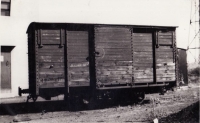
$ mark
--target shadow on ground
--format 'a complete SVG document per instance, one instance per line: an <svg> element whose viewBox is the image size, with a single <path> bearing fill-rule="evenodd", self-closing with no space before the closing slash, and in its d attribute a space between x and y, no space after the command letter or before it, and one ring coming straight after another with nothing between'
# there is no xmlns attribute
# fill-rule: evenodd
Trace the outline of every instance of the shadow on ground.
<svg viewBox="0 0 200 123"><path fill-rule="evenodd" d="M170 116L165 117L160 120L161 122L162 123L173 123L171 122L176 123L199 123L199 101L189 106L174 114L168 115Z"/></svg>
<svg viewBox="0 0 200 123"><path fill-rule="evenodd" d="M91 110L102 109L111 107L124 106L137 104L136 102L132 102L125 100L121 101L107 100L96 100L89 104L85 104L77 102L73 102L69 103L66 101L50 101L38 102L20 103L4 104L0 104L0 115L14 115L18 114L35 113L47 112L60 111L76 111ZM144 100L141 104L150 103L149 100Z"/></svg>

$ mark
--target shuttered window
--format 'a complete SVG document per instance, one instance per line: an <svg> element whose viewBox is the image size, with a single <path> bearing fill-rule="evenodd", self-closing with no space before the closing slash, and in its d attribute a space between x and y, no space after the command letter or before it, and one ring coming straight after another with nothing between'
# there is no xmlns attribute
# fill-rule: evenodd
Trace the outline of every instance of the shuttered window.
<svg viewBox="0 0 200 123"><path fill-rule="evenodd" d="M4 16L10 16L10 6L11 0L1 0L1 15Z"/></svg>

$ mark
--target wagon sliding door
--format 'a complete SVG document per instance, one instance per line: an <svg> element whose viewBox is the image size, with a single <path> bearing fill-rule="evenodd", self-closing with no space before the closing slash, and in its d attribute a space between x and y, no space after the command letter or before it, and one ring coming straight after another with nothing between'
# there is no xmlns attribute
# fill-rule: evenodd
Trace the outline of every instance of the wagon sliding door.
<svg viewBox="0 0 200 123"><path fill-rule="evenodd" d="M157 43L156 52L156 81L159 82L164 82L175 81L175 57L174 50L175 52L174 37L174 31L164 32L159 31L159 32L156 33L157 36L157 40L156 45Z"/></svg>
<svg viewBox="0 0 200 123"><path fill-rule="evenodd" d="M106 85L119 85L123 84L132 83L132 60L131 39L131 32L129 28L122 27L106 26L96 26L95 29L95 60L97 87L100 87Z"/></svg>
<svg viewBox="0 0 200 123"><path fill-rule="evenodd" d="M139 32L134 32L132 33L133 49L133 61L134 83L150 83L154 82L153 62L153 48L152 41L153 39L152 32L147 33Z"/></svg>
<svg viewBox="0 0 200 123"><path fill-rule="evenodd" d="M48 88L65 87L65 68L64 51L65 47L61 46L65 44L64 37L64 31L59 29L57 30L51 30L43 29L45 30L39 29L41 30L37 30L36 35L36 39L37 43L36 48L36 72L37 84L39 87L40 88Z"/></svg>
<svg viewBox="0 0 200 123"><path fill-rule="evenodd" d="M88 35L88 31L68 31L66 32L67 42L67 54L68 78L68 85L69 87L76 86L88 86L90 85L89 68L89 54Z"/></svg>

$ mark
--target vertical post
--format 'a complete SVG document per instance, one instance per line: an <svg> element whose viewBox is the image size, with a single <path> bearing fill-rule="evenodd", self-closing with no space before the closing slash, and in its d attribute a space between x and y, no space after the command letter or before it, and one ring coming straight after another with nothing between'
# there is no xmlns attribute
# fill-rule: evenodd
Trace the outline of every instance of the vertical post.
<svg viewBox="0 0 200 123"><path fill-rule="evenodd" d="M65 37L64 29L60 29L60 48L62 48L64 43L65 38L64 35Z"/></svg>
<svg viewBox="0 0 200 123"><path fill-rule="evenodd" d="M133 28L132 26L130 30L131 34L131 43L132 57L132 81L131 85L134 85L135 84L134 71L134 53L133 44L134 46L133 42L134 38L133 40Z"/></svg>
<svg viewBox="0 0 200 123"><path fill-rule="evenodd" d="M179 81L178 70L179 72L178 68L179 64L178 63L178 53L176 45L176 33L174 29L174 38L173 36L174 40L174 52L175 56L174 54L175 58L175 67L176 81L176 86L179 86Z"/></svg>
<svg viewBox="0 0 200 123"><path fill-rule="evenodd" d="M160 47L159 46L159 44L157 47L158 41L158 33L156 29L153 33L153 73L154 79L154 83L157 83L157 79L156 70L156 59L157 61L156 52L156 48Z"/></svg>
<svg viewBox="0 0 200 123"><path fill-rule="evenodd" d="M67 96L68 96L69 92L69 68L68 55L68 45L67 36L67 32L68 31L64 30L63 31L65 35L66 36L62 38L65 39L66 44L65 42L66 46L65 44L65 80L66 80L65 84Z"/></svg>
<svg viewBox="0 0 200 123"><path fill-rule="evenodd" d="M34 42L35 46L34 50L35 48L35 74L36 88L36 93L34 94L39 95L39 76L38 73L39 75L39 70L38 66L39 68L38 57L38 46L37 41L39 43L40 42L41 44L41 37L40 30L35 30L35 41Z"/></svg>
<svg viewBox="0 0 200 123"><path fill-rule="evenodd" d="M40 28L38 31L38 40L39 48L42 48L43 47L42 42L42 30Z"/></svg>

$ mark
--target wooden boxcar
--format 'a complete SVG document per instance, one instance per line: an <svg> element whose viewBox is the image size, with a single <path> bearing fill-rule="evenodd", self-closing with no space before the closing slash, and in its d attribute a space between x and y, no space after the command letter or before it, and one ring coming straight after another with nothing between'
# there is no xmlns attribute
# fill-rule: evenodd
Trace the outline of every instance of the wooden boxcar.
<svg viewBox="0 0 200 123"><path fill-rule="evenodd" d="M177 53L175 27L142 26L126 25L114 25L92 24L55 23L34 23L36 22L30 24L27 31L28 35L28 51L29 73L29 89L23 89L19 88L19 96L23 93L29 93L32 98L39 96L45 97L47 99L60 94L64 94L68 97L76 95L84 97L91 97L99 95L113 95L118 96L122 95L126 96L140 93L145 94L143 93L163 92L165 89L169 89L176 86L178 78Z"/></svg>

